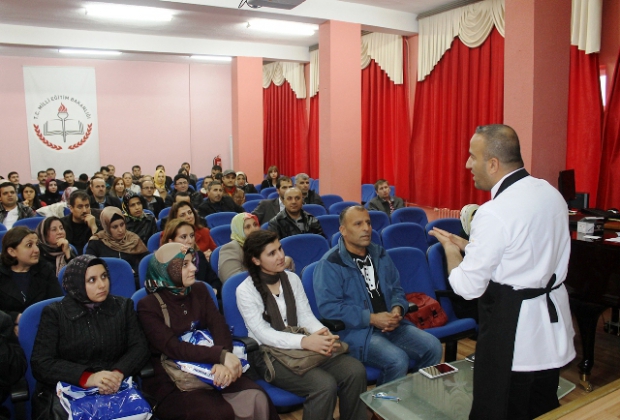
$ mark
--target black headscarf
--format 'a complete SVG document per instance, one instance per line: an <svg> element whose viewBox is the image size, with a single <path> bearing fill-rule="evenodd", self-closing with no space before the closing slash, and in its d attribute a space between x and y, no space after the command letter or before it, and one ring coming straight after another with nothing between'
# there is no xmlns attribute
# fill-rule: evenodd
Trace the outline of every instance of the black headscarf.
<svg viewBox="0 0 620 420"><path fill-rule="evenodd" d="M90 255L81 255L70 261L65 270L63 281L63 287L67 294L80 303L90 308L98 305L90 300L88 297L85 286L85 278L87 268L99 264L103 265L109 274L109 271L106 262L100 258Z"/></svg>

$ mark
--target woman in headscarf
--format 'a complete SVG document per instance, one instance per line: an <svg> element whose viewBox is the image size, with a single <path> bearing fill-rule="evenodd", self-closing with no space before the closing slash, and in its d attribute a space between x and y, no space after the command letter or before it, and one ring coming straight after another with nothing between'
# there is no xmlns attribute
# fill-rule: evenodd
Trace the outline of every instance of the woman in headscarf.
<svg viewBox="0 0 620 420"><path fill-rule="evenodd" d="M217 309L205 284L195 282L196 268L193 263L193 250L179 243L167 243L158 249L149 264L145 286L149 295L138 302L138 315L151 348L151 358L155 373L154 377L144 380L144 390L157 400L156 416L162 420L175 419L193 419L211 418L220 420L247 419L277 419L278 415L270 400L259 386L242 374L240 361L232 352L232 337L224 318ZM226 387L220 391L200 389L189 392L180 391L164 370L160 361L162 352L170 359L213 364L214 384ZM177 339L189 330L201 330L208 329L215 344L211 347L194 345ZM165 303L169 316L169 327L165 322L161 305L154 293Z"/></svg>
<svg viewBox="0 0 620 420"><path fill-rule="evenodd" d="M45 193L40 196L41 200L47 205L54 204L60 202L62 197L58 190L58 185L56 180L52 178L48 178L46 181L46 189Z"/></svg>
<svg viewBox="0 0 620 420"><path fill-rule="evenodd" d="M166 177L165 171L162 169L157 169L153 178L154 184L155 184L155 188L160 197L165 200L167 196Z"/></svg>
<svg viewBox="0 0 620 420"><path fill-rule="evenodd" d="M110 206L103 209L100 216L100 221L103 229L91 237L86 249L85 254L93 255L99 257L121 258L129 263L133 269L136 288L139 288L138 273L138 268L140 260L148 253L148 249L140 238L132 232L127 231L124 217L119 208Z"/></svg>
<svg viewBox="0 0 620 420"><path fill-rule="evenodd" d="M148 344L140 327L131 299L109 295L110 280L106 262L91 255L83 255L75 258L68 264L63 279L63 287L67 294L62 300L51 304L43 309L40 323L31 358L32 373L37 381L36 390L32 397L33 419L69 418L56 395L56 384L60 381L84 388L98 387L101 394L113 394L117 392L124 378L137 374L149 358Z"/></svg>
<svg viewBox="0 0 620 420"><path fill-rule="evenodd" d="M231 242L221 246L218 264L218 276L223 283L229 278L238 273L248 270L243 264L243 246L246 238L250 233L260 229L259 222L257 216L250 213L238 213L231 221ZM294 264L292 258L287 256L285 259L285 269L294 270Z"/></svg>
<svg viewBox="0 0 620 420"><path fill-rule="evenodd" d="M36 232L39 239L39 249L42 258L50 263L55 269L56 276L58 276L59 271L72 259L77 255L71 248L66 236L64 226L59 218L55 216L51 216L44 219L37 227Z"/></svg>
<svg viewBox="0 0 620 420"><path fill-rule="evenodd" d="M217 246L212 238L210 234L210 230L206 227L203 224L204 219L200 218L195 210L189 202L183 201L174 204L171 208L168 218L168 220L179 218L184 220L195 226L195 234L196 246L204 253L206 258L209 259L211 253Z"/></svg>
<svg viewBox="0 0 620 420"><path fill-rule="evenodd" d="M240 171L236 173L236 186L241 189L245 191L245 193L257 193L257 191L254 185L249 183L247 183L247 177L245 173Z"/></svg>
<svg viewBox="0 0 620 420"><path fill-rule="evenodd" d="M158 231L155 217L144 212L145 202L143 198L132 191L127 190L122 198L122 208L126 223L127 230L136 234L139 236L143 243L147 243L149 238Z"/></svg>

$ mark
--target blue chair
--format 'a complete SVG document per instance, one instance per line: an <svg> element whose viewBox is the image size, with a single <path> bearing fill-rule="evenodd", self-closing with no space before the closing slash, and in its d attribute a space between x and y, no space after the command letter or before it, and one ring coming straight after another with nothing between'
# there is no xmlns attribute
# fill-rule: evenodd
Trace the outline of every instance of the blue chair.
<svg viewBox="0 0 620 420"><path fill-rule="evenodd" d="M162 232L157 232L154 234L148 239L147 244L147 248L149 252L153 253L160 247L161 233Z"/></svg>
<svg viewBox="0 0 620 420"><path fill-rule="evenodd" d="M414 292L421 292L436 300L437 298L433 282L428 264L424 253L418 249L403 247L386 250L388 254L394 263L399 272L401 285L406 294ZM476 335L477 325L474 319L470 318L459 319L455 317L453 312L451 313L445 312L448 317L448 322L445 326L429 328L424 331L433 335L446 345L445 356L445 362L456 361L457 347L458 340Z"/></svg>
<svg viewBox="0 0 620 420"><path fill-rule="evenodd" d="M262 198L260 199L259 199L247 201L246 202L242 204L242 206L246 212L250 212L251 213L259 205L263 198Z"/></svg>
<svg viewBox="0 0 620 420"><path fill-rule="evenodd" d="M262 187L260 183L259 184L255 184L255 187L258 193L260 193L262 189ZM263 196L262 198L264 198Z"/></svg>
<svg viewBox="0 0 620 420"><path fill-rule="evenodd" d="M320 223L324 233L325 233L326 237L331 238L335 233L339 231L339 215L328 214L323 216L315 216Z"/></svg>
<svg viewBox="0 0 620 420"><path fill-rule="evenodd" d="M361 202L363 203L367 203L371 200L377 195L375 190L374 188L374 184L362 184L361 187Z"/></svg>
<svg viewBox="0 0 620 420"><path fill-rule="evenodd" d="M70 214L71 214L71 210L67 207L66 206L63 210L63 214L66 216Z"/></svg>
<svg viewBox="0 0 620 420"><path fill-rule="evenodd" d="M361 204L360 203L352 201L341 201L336 203L329 206L329 214L338 215L346 208L352 206L358 206Z"/></svg>
<svg viewBox="0 0 620 420"><path fill-rule="evenodd" d="M8 230L7 229L5 225L0 223L0 232L4 232Z"/></svg>
<svg viewBox="0 0 620 420"><path fill-rule="evenodd" d="M322 205L316 204L306 204L302 206L303 210L307 212L316 217L319 216L325 215L327 214L327 210Z"/></svg>
<svg viewBox="0 0 620 420"><path fill-rule="evenodd" d="M246 196L246 201L261 200L265 199L264 198L264 196L262 194L258 193L246 193L245 198Z"/></svg>
<svg viewBox="0 0 620 420"><path fill-rule="evenodd" d="M322 195L321 198L327 210L328 209L329 209L331 205L332 205L336 203L344 201L342 197L338 195L334 194L325 194L327 195Z"/></svg>
<svg viewBox="0 0 620 420"><path fill-rule="evenodd" d="M260 193L263 197L263 199L267 199L270 194L277 191L278 190L274 187L269 187L261 190Z"/></svg>
<svg viewBox="0 0 620 420"><path fill-rule="evenodd" d="M238 214L235 212L217 212L219 213L214 213L206 216L205 218L207 225L210 229L218 226L225 225L230 225L232 218Z"/></svg>
<svg viewBox="0 0 620 420"><path fill-rule="evenodd" d="M415 223L406 223L392 224L384 229L381 233L382 243L385 249L388 249L400 247L411 247L416 248L425 253L428 246L426 239L426 235L423 227Z"/></svg>
<svg viewBox="0 0 620 420"><path fill-rule="evenodd" d="M158 219L160 219L160 220L167 217L169 215L171 208L172 207L166 207L160 211Z"/></svg>
<svg viewBox="0 0 620 420"><path fill-rule="evenodd" d="M231 229L230 225L221 225L214 228L210 230L210 234L217 246L221 246L231 241Z"/></svg>
<svg viewBox="0 0 620 420"><path fill-rule="evenodd" d="M21 219L16 221L13 225L13 227L24 226L32 230L35 230L39 224L39 223L45 219L44 217L30 217L32 218Z"/></svg>
<svg viewBox="0 0 620 420"><path fill-rule="evenodd" d="M267 199L274 199L278 197L279 195L279 194L276 190L276 192L269 193L267 197Z"/></svg>
<svg viewBox="0 0 620 420"><path fill-rule="evenodd" d="M110 294L125 297L131 297L136 290L133 271L130 264L119 258L114 258L102 257L101 259L107 263L110 280ZM64 274L66 270L66 265L58 272L58 281L62 289L62 287ZM63 293L65 293L63 288Z"/></svg>
<svg viewBox="0 0 620 420"><path fill-rule="evenodd" d="M442 229L454 234L458 235L462 229L462 225L460 219L454 218L445 218L441 219L437 219L427 224L425 229L426 231L428 247L439 242L437 240L434 236L428 235L428 231L429 233L435 227Z"/></svg>
<svg viewBox="0 0 620 420"><path fill-rule="evenodd" d="M210 256L210 260L209 260L211 267L215 273L219 275L218 267L219 261L219 254L222 246L218 246L215 250L213 250Z"/></svg>
<svg viewBox="0 0 620 420"><path fill-rule="evenodd" d="M3 238L7 231L8 230L0 230L0 242L1 242Z"/></svg>
<svg viewBox="0 0 620 420"><path fill-rule="evenodd" d="M139 283L143 288L145 282L149 263L154 254L152 253L143 257L140 262L138 267Z"/></svg>
<svg viewBox="0 0 620 420"><path fill-rule="evenodd" d="M222 288L222 298L224 314L228 324L233 330L234 335L240 337L248 337L248 331L237 306L236 293L237 288L248 276L248 272L242 272L232 276L225 282ZM305 399L271 384L262 379L255 381L264 389L280 412L291 411L304 403Z"/></svg>
<svg viewBox="0 0 620 420"><path fill-rule="evenodd" d="M320 320L321 316L316 303L315 291L313 285L313 281L314 271L318 262L314 262L306 267L303 271L301 276L302 284L312 311L315 317ZM365 365L367 380L369 384L375 383L380 375L380 370L373 367L367 366Z"/></svg>
<svg viewBox="0 0 620 420"><path fill-rule="evenodd" d="M371 221L372 229L380 232L386 227L390 225L390 219L387 214L381 211L374 210L370 210L369 213Z"/></svg>
<svg viewBox="0 0 620 420"><path fill-rule="evenodd" d="M147 209L143 209L143 211L144 213L152 216L155 217L154 211L153 213L151 210Z"/></svg>
<svg viewBox="0 0 620 420"><path fill-rule="evenodd" d="M304 268L311 263L319 260L330 248L328 241L323 237L319 235L306 233L307 234L300 234L287 237L279 240L286 255L291 257L295 264L295 271L299 276Z"/></svg>
<svg viewBox="0 0 620 420"><path fill-rule="evenodd" d="M423 209L416 207L406 207L395 210L392 214L391 217L391 224L406 222L411 222L416 223L422 226L426 226L428 222L426 213Z"/></svg>
<svg viewBox="0 0 620 420"><path fill-rule="evenodd" d="M372 229L371 238L371 242L376 243L374 244L382 245L382 243L380 235L376 230ZM337 245L340 238L342 236L340 232L339 231L335 233L334 233L331 239L331 246L333 247Z"/></svg>
<svg viewBox="0 0 620 420"><path fill-rule="evenodd" d="M311 179L310 184L310 189L314 191L318 194L320 194L320 180L318 179Z"/></svg>

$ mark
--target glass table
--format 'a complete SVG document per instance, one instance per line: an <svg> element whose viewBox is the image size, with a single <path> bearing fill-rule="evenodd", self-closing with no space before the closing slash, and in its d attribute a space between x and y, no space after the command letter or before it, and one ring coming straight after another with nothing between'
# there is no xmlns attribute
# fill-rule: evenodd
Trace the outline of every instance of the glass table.
<svg viewBox="0 0 620 420"><path fill-rule="evenodd" d="M473 396L473 363L464 360L449 363L459 369L457 373L434 379L430 379L417 372L413 374L375 388L360 395L363 402L378 415L386 420L399 420L403 419L412 420L464 420L468 419L472 404ZM558 389L558 399L562 397L574 389L575 385L560 377L560 385ZM399 402L371 397L378 392L383 392L391 396L400 397Z"/></svg>

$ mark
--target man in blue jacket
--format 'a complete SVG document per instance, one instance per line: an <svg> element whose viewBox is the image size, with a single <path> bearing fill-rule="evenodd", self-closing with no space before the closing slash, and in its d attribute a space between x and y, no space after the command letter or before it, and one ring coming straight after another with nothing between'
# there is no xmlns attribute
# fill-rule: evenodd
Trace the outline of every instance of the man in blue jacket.
<svg viewBox="0 0 620 420"><path fill-rule="evenodd" d="M439 363L442 355L442 347L438 339L424 331L420 330L403 318L408 303L400 283L397 269L383 248L371 242L372 227L368 211L363 206L352 206L340 213L340 231L342 235L337 246L325 254L316 267L314 274L314 287L317 303L321 316L325 318L343 320L346 329L338 332L340 338L349 344L351 354L365 364L382 370L376 385L392 381L406 375L410 359L416 361L416 369Z"/></svg>

